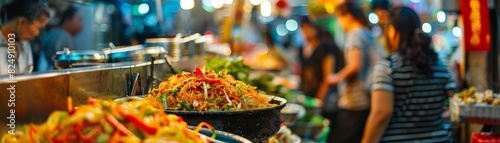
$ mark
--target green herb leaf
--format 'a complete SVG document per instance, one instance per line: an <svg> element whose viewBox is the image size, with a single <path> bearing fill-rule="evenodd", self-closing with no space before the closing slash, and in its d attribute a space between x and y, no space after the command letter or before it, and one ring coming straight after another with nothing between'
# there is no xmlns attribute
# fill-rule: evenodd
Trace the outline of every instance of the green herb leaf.
<svg viewBox="0 0 500 143"><path fill-rule="evenodd" d="M102 134L98 136L96 140L98 140L95 142L100 143L107 143L110 137L110 135L108 134Z"/></svg>
<svg viewBox="0 0 500 143"><path fill-rule="evenodd" d="M181 105L189 111L194 110L189 106L191 105L187 102L183 100L181 101Z"/></svg>

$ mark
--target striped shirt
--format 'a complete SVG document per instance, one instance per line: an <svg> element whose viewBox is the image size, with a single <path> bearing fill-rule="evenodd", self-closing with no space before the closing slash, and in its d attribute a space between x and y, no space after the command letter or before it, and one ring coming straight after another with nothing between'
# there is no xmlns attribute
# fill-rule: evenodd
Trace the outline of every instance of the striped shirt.
<svg viewBox="0 0 500 143"><path fill-rule="evenodd" d="M424 143L441 142L450 142L450 137L447 130L443 128L444 121L442 118L444 103L447 98L446 91L454 89L455 85L445 66L439 60L431 65L432 77L427 74L413 70L412 66L410 61L403 61L398 54L393 54L389 59L381 62L374 67L372 91L377 90L386 90L394 93L394 104L393 113L388 126L380 142L420 142Z"/></svg>

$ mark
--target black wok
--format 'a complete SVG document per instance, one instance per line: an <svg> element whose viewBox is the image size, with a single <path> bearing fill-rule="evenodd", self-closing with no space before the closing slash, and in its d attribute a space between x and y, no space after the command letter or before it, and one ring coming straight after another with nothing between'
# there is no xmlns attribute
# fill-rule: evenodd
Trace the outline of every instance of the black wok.
<svg viewBox="0 0 500 143"><path fill-rule="evenodd" d="M165 112L169 114L174 114L180 116L190 125L195 126L202 122L206 122L213 126L215 129L239 135L243 137L248 139L253 142L260 142L265 140L274 135L279 131L280 127L280 114L281 110L285 107L287 101L283 98L272 96L268 96L275 99L270 102L279 105L269 108L251 110L241 111L214 111L206 112L192 111L188 111L166 110Z"/></svg>

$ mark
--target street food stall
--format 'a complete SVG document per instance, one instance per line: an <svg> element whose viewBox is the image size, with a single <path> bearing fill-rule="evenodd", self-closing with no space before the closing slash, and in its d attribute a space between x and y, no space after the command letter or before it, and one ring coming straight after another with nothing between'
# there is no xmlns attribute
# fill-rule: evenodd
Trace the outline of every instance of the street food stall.
<svg viewBox="0 0 500 143"><path fill-rule="evenodd" d="M335 16L335 6L342 2L335 0L182 0L178 1L160 0L47 0L47 6L51 8L48 25L31 42L34 58L33 67L41 66L39 59L49 59L53 69L20 74L16 73L0 75L0 118L0 143L55 142L182 142L203 143L207 142L276 143L318 143L327 142L333 124L323 112L327 107L338 110L337 99L330 104L330 98L320 100L301 91L303 75L300 67L302 55L307 43L300 20L305 17L313 18L314 24L331 36L330 42L344 52L347 32L340 28L339 18ZM391 1L397 6L409 6L422 17L422 31L426 34L433 34L434 49L441 61L450 66L459 89L445 101L444 126L454 142L500 142L500 94L498 74L498 25L499 3L479 0L463 0L449 1L431 0L425 1L409 0L405 1ZM80 13L82 30L64 37L75 41L73 46L48 47L55 50L51 57L45 57L47 37L52 36L50 31L65 30L64 21L65 9L72 6L77 7ZM373 1L358 1L367 16L369 30L379 39L385 36L377 13L367 8ZM487 17L474 18L474 13ZM1 5L11 1L0 1ZM318 76L316 71L310 76Z"/></svg>

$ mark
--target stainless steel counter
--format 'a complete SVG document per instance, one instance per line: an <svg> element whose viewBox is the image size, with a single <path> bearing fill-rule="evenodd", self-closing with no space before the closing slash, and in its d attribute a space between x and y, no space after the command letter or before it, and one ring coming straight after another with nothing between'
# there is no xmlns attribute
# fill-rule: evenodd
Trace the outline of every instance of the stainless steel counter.
<svg viewBox="0 0 500 143"><path fill-rule="evenodd" d="M51 112L58 110L67 110L67 97L72 96L75 107L85 103L89 97L104 99L112 99L124 96L126 95L126 84L125 75L129 73L139 73L140 77L141 83L145 84L149 76L151 64L149 62L145 63L130 62L126 63L112 63L80 68L52 71L45 73L34 73L27 75L17 75L14 82L8 77L0 77L0 134L6 133L11 128L7 125L12 121L6 118L10 116L11 109L15 109L15 124L17 129L23 125L29 123L40 123L45 121ZM157 60L154 65L155 67L154 73L155 77L161 80L168 78L171 74L164 60ZM199 60L181 61L173 62L173 66L178 69L190 71L195 67ZM11 91L7 89L15 85L15 96L11 96ZM8 106L14 102L15 106Z"/></svg>

